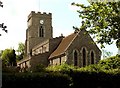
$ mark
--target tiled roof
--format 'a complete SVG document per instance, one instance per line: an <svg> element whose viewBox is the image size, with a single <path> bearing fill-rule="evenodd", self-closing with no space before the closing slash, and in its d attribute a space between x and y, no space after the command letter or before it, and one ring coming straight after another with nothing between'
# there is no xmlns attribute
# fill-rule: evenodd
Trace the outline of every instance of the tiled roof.
<svg viewBox="0 0 120 88"><path fill-rule="evenodd" d="M54 57L58 56L62 54L64 54L64 53L74 39L77 34L78 33L73 33L64 38L63 39L55 51L50 55L49 59L53 58Z"/></svg>

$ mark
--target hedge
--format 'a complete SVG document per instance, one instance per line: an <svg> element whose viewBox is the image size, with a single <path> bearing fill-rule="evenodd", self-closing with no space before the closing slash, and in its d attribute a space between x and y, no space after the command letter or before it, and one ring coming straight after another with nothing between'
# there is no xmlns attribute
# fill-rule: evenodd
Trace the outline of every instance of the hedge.
<svg viewBox="0 0 120 88"><path fill-rule="evenodd" d="M120 74L111 74L103 72L95 73L97 72L81 72L75 71L77 72L73 72L70 76L72 77L73 84L73 88L120 88Z"/></svg>
<svg viewBox="0 0 120 88"><path fill-rule="evenodd" d="M16 74L10 73L3 73L3 78L2 83L3 81L2 88L68 88L69 85L71 81L70 82L70 77L67 76L69 75L58 73L14 73Z"/></svg>
<svg viewBox="0 0 120 88"><path fill-rule="evenodd" d="M14 73L16 74L10 73L3 73L3 84L2 88L120 88L120 73L116 74L111 74L103 72L95 73L97 72L89 72L71 71L70 73L66 74L59 72L51 72L41 73L43 72L39 73Z"/></svg>

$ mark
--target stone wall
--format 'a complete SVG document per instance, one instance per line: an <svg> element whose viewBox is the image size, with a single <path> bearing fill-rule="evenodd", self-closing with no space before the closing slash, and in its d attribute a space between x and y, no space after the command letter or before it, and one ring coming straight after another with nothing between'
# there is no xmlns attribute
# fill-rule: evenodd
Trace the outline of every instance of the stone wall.
<svg viewBox="0 0 120 88"><path fill-rule="evenodd" d="M63 55L58 57L54 59L51 59L50 61L50 65L58 65L66 63L67 59L66 55Z"/></svg>
<svg viewBox="0 0 120 88"><path fill-rule="evenodd" d="M68 54L67 57L68 57L67 62L68 64L72 64L73 66L74 62L73 56L73 52L75 49L78 53L78 63L81 68L83 66L82 51L84 47L86 51L86 65L92 64L90 62L90 52L93 51L94 51L95 55L95 59L94 63L96 63L100 60L101 56L101 52L90 36L89 34L86 34L84 30L79 33L79 34L72 43L69 47L67 53Z"/></svg>
<svg viewBox="0 0 120 88"><path fill-rule="evenodd" d="M57 48L64 37L62 36L58 37L55 38L51 39L50 38L50 42L49 45L50 43L49 47L49 51L52 53L56 48L57 50Z"/></svg>
<svg viewBox="0 0 120 88"><path fill-rule="evenodd" d="M49 52L49 39L45 41L44 41L38 45L33 48L32 51L32 56L44 53Z"/></svg>
<svg viewBox="0 0 120 88"><path fill-rule="evenodd" d="M50 12L49 14L43 13L39 13L41 12L35 13L33 10L28 17L28 21L27 21L29 25L28 24L28 28L26 32L26 39L27 45L26 43L27 49L27 54L32 51L30 50L35 46L43 42L44 41L53 37L53 33L52 28L53 30L52 25L52 15ZM39 34L39 30L41 26L44 28L44 37L40 37ZM40 20L44 20L44 24L40 24Z"/></svg>
<svg viewBox="0 0 120 88"><path fill-rule="evenodd" d="M47 67L49 63L48 60L48 56L49 58L50 53L46 52L48 53L45 53L33 56L32 57L30 61L31 66L31 70L35 68L38 64L41 64Z"/></svg>

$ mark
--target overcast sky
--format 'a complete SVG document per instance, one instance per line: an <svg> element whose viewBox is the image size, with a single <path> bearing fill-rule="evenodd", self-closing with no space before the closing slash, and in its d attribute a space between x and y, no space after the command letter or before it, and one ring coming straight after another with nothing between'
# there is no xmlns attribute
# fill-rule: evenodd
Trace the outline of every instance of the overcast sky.
<svg viewBox="0 0 120 88"><path fill-rule="evenodd" d="M81 23L81 19L79 17L77 12L76 11L77 8L73 7L75 6L71 6L71 3L74 2L82 3L87 5L88 4L87 0L0 0L3 2L4 6L3 8L0 8L0 23L4 22L7 27L8 32L7 34L0 30L0 33L2 33L2 36L0 38L0 50L3 50L7 48L13 48L17 49L17 46L19 42L23 42L24 44L26 34L27 24L27 17L31 11L34 11L39 12L37 11L43 12L52 13L52 19L53 33L54 37L60 36L61 34L61 33L65 36L66 36L74 31L72 27L75 26L80 27ZM117 49L114 43L112 46L107 46L106 50L112 52L115 54L117 53Z"/></svg>

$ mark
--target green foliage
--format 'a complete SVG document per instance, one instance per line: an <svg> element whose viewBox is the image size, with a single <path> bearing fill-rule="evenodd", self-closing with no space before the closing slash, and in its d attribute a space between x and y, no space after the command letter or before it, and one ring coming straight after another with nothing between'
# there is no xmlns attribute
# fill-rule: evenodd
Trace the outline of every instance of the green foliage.
<svg viewBox="0 0 120 88"><path fill-rule="evenodd" d="M79 12L79 17L82 18L82 25L80 29L88 28L89 33L90 33L97 39L97 43L100 43L101 44L101 48L103 48L105 43L110 45L111 44L113 43L113 40L116 40L116 44L119 49L120 45L120 19L119 21L120 17L120 1L116 2L111 2L101 3L103 2L90 3L90 5L86 6L84 4L72 3L72 5L79 7L80 7L80 10L77 10L78 14Z"/></svg>
<svg viewBox="0 0 120 88"><path fill-rule="evenodd" d="M106 87L113 88L119 88L120 86L119 84L120 80L120 56L118 55L116 56L110 57L106 59L102 60L97 64L91 65L81 68L76 67L65 64L54 66L50 66L45 69L42 68L44 68L43 65L39 64L36 68L37 69L36 72L30 73L8 73L3 73L3 87L5 87L7 88L8 86L12 88L17 87L21 88L26 87L35 88L49 88L55 86L53 87L60 88L100 88L108 88Z"/></svg>
<svg viewBox="0 0 120 88"><path fill-rule="evenodd" d="M56 72L56 71L60 72L69 73L73 71L87 72L92 73L93 72L97 73L101 72L112 73L110 74L114 73L112 74L120 73L120 56L119 55L115 55L117 56L110 57L106 59L101 60L98 64L95 64L80 68L79 67L75 67L70 65L65 64L54 66L50 66L46 68L47 71L51 71Z"/></svg>
<svg viewBox="0 0 120 88"><path fill-rule="evenodd" d="M101 61L97 64L91 65L77 69L78 71L89 72L98 72L96 73L103 72L111 74L109 73L114 74L120 73L120 56L117 55L117 56L110 57L102 60L99 60Z"/></svg>
<svg viewBox="0 0 120 88"><path fill-rule="evenodd" d="M20 42L18 45L18 49L17 52L21 53L19 54L24 53L25 49L25 47L24 43Z"/></svg>
<svg viewBox="0 0 120 88"><path fill-rule="evenodd" d="M88 72L80 71L76 71L71 74L71 75L73 82L73 86L71 87L76 88L119 88L120 87L119 83L120 79L119 80L120 76L120 73L116 74L112 74L111 72L111 74L104 72L98 72L100 73L94 72Z"/></svg>
<svg viewBox="0 0 120 88"><path fill-rule="evenodd" d="M2 82L3 82L2 86L4 87L2 88L9 88L7 87L14 88L54 88L52 87L57 88L69 88L69 84L71 83L70 77L66 74L56 73L14 73L16 74L12 73L13 74L4 73L2 77L3 78Z"/></svg>
<svg viewBox="0 0 120 88"><path fill-rule="evenodd" d="M104 59L112 56L112 52L107 51L103 49L102 48L103 58Z"/></svg>
<svg viewBox="0 0 120 88"><path fill-rule="evenodd" d="M34 68L33 72L44 72L45 70L45 66L41 64L39 64Z"/></svg>
<svg viewBox="0 0 120 88"><path fill-rule="evenodd" d="M19 68L17 67L7 67L3 65L2 68L2 73L18 73L19 72Z"/></svg>
<svg viewBox="0 0 120 88"><path fill-rule="evenodd" d="M67 72L71 72L69 71L74 70L78 67L75 67L71 65L65 64L61 64L63 65L50 66L49 66L45 69L48 71L53 71L56 72L54 71Z"/></svg>
<svg viewBox="0 0 120 88"><path fill-rule="evenodd" d="M22 59L23 59L25 52L25 44L21 42L18 44L18 46L17 53L18 51L17 59L18 61Z"/></svg>
<svg viewBox="0 0 120 88"><path fill-rule="evenodd" d="M9 88L7 87L14 88L27 88L25 87L34 88L49 88L53 87L58 88L100 88L98 87L103 88L108 88L106 87L113 88L118 88L120 87L119 83L120 79L120 73L115 74L111 74L103 72L98 72L100 73L94 72L89 72L74 70L71 74L58 72L48 72L32 73L3 73L2 75L3 81L2 79L3 83L3 85L2 83L3 88Z"/></svg>
<svg viewBox="0 0 120 88"><path fill-rule="evenodd" d="M1 57L2 59L3 64L7 66L16 66L16 57L15 50L13 49L5 49L3 52Z"/></svg>
<svg viewBox="0 0 120 88"><path fill-rule="evenodd" d="M4 50L0 50L0 58L1 58L3 51Z"/></svg>
<svg viewBox="0 0 120 88"><path fill-rule="evenodd" d="M77 69L78 71L85 72L94 72L98 73L101 72L101 69L99 65L97 64L93 64L95 65L91 65Z"/></svg>
<svg viewBox="0 0 120 88"><path fill-rule="evenodd" d="M120 56L117 55L117 56L110 57L106 59L102 60L98 63L102 69L106 70L113 69L120 69Z"/></svg>

